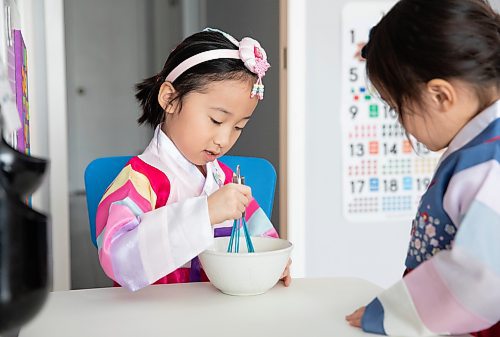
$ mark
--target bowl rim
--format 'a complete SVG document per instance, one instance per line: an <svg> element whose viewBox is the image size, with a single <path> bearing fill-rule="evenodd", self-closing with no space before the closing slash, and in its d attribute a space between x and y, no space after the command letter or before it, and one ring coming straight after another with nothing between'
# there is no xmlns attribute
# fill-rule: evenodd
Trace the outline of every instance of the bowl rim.
<svg viewBox="0 0 500 337"><path fill-rule="evenodd" d="M251 237L254 238L263 239L278 240L285 241L288 245L287 247L275 250L261 252L247 253L249 252L243 253L231 253L224 251L217 251L213 249L209 248L201 252L199 255L205 254L229 257L234 256L243 257L249 257L259 255L257 256L274 255L293 249L294 245L289 241L285 239L268 237ZM214 238L214 242L217 239L230 238L228 237L219 237Z"/></svg>

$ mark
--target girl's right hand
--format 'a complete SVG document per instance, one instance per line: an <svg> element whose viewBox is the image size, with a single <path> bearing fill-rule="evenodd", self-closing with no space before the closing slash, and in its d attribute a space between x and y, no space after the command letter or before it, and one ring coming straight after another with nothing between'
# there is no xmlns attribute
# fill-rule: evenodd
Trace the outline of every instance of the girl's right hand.
<svg viewBox="0 0 500 337"><path fill-rule="evenodd" d="M241 218L246 208L252 199L251 190L249 186L231 183L225 185L208 197L208 208L211 225L220 223L227 220L232 220Z"/></svg>

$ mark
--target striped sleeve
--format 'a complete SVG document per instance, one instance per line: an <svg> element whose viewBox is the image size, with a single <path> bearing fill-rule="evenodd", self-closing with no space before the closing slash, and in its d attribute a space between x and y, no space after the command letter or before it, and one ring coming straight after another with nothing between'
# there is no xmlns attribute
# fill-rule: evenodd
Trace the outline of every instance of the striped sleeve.
<svg viewBox="0 0 500 337"><path fill-rule="evenodd" d="M278 233L269 219L266 214L253 197L246 209L245 213L245 217L250 235L251 236L255 236L270 237L279 238ZM223 163L219 161L219 165L223 171L225 176L224 184L232 183L233 172L228 166Z"/></svg>
<svg viewBox="0 0 500 337"><path fill-rule="evenodd" d="M170 182L164 173L134 157L120 173L107 190L98 207L96 218L96 230L99 259L103 269L107 275L121 285L135 291L155 282L162 277L172 272L186 263L212 244L213 234L209 218L207 201L206 197L191 198L179 203L166 204L170 191Z"/></svg>
<svg viewBox="0 0 500 337"><path fill-rule="evenodd" d="M500 166L498 160L490 160L463 170L453 176L448 186L444 199L445 209L458 227L451 250L441 251L408 274L400 281L382 293L367 306L362 319L362 327L364 331L390 335L419 336L430 336L438 334L461 334L484 330L500 321L500 247L498 243L500 236L500 203L498 199L498 189L500 185Z"/></svg>

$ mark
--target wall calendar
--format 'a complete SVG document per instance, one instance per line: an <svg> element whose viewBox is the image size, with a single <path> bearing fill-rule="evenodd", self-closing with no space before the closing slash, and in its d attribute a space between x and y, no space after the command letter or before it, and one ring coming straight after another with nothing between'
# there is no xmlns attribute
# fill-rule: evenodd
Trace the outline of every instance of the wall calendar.
<svg viewBox="0 0 500 337"><path fill-rule="evenodd" d="M370 2L350 2L345 5L342 13L341 46L342 86L341 110L343 173L343 209L346 219L353 222L372 222L393 219L409 219L415 214L419 200L429 184L441 154L431 152L421 144L409 138L398 121L397 114L385 104L370 86L366 78L365 63L360 54L362 46L367 42L369 31L395 3L394 1L372 1Z"/></svg>

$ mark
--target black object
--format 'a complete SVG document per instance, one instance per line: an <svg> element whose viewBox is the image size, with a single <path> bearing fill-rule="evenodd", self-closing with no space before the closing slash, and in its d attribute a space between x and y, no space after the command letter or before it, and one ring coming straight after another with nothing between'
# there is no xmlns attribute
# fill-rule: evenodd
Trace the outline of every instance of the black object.
<svg viewBox="0 0 500 337"><path fill-rule="evenodd" d="M23 197L30 194L36 190L43 180L43 175L47 167L47 161L45 160L26 155L9 146L2 137L0 140L0 183L4 189L13 194Z"/></svg>
<svg viewBox="0 0 500 337"><path fill-rule="evenodd" d="M48 246L49 222L48 217L34 210L24 202L26 196L35 191L42 181L48 164L46 160L29 156L19 152L7 144L4 139L0 137L0 301L0 334L19 330L21 326L36 315L43 305L47 296L50 285L48 255Z"/></svg>

